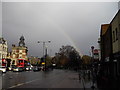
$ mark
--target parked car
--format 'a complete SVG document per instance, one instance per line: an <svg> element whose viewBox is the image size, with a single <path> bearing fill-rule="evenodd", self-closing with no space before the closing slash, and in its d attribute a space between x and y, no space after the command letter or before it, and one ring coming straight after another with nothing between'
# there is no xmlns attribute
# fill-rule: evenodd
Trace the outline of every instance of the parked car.
<svg viewBox="0 0 120 90"><path fill-rule="evenodd" d="M0 71L2 71L2 73L6 73L6 67L4 66L0 66Z"/></svg>
<svg viewBox="0 0 120 90"><path fill-rule="evenodd" d="M18 66L15 65L11 65L12 70L16 67Z"/></svg>
<svg viewBox="0 0 120 90"><path fill-rule="evenodd" d="M12 67L8 67L7 69L8 71L12 71Z"/></svg>
<svg viewBox="0 0 120 90"><path fill-rule="evenodd" d="M15 72L19 72L23 71L23 68L21 67L14 67L13 70Z"/></svg>
<svg viewBox="0 0 120 90"><path fill-rule="evenodd" d="M31 70L30 66L26 66L25 69L25 71L30 71Z"/></svg>
<svg viewBox="0 0 120 90"><path fill-rule="evenodd" d="M41 70L40 67L36 66L34 66L33 69L33 71L40 71Z"/></svg>

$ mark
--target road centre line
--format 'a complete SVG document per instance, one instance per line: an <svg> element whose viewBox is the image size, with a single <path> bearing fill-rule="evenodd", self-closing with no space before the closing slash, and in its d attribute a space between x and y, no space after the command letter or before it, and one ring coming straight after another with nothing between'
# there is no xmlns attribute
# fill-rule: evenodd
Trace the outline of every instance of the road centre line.
<svg viewBox="0 0 120 90"><path fill-rule="evenodd" d="M36 79L34 80L23 83L18 84L10 87L8 88L13 88L26 84L39 80L41 79Z"/></svg>

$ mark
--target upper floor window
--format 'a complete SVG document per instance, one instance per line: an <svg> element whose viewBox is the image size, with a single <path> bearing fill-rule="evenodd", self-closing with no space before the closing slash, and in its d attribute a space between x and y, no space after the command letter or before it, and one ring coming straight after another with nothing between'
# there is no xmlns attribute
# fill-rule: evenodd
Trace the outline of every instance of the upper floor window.
<svg viewBox="0 0 120 90"><path fill-rule="evenodd" d="M15 50L13 50L13 53L15 53Z"/></svg>
<svg viewBox="0 0 120 90"><path fill-rule="evenodd" d="M118 40L118 32L117 28L115 29L116 33L116 40Z"/></svg>
<svg viewBox="0 0 120 90"><path fill-rule="evenodd" d="M19 53L22 53L22 50L19 50Z"/></svg>
<svg viewBox="0 0 120 90"><path fill-rule="evenodd" d="M113 30L113 42L115 42L115 32Z"/></svg>
<svg viewBox="0 0 120 90"><path fill-rule="evenodd" d="M118 36L120 36L120 23L119 25L118 32Z"/></svg>

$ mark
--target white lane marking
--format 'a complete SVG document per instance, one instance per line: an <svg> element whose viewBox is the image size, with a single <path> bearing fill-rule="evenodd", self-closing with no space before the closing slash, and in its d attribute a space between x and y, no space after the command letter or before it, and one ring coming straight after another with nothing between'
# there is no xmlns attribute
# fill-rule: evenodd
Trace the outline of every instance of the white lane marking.
<svg viewBox="0 0 120 90"><path fill-rule="evenodd" d="M23 85L25 83L20 83L22 84L18 84L14 86L8 87L11 88L15 88L15 87Z"/></svg>
<svg viewBox="0 0 120 90"><path fill-rule="evenodd" d="M18 84L10 87L8 88L13 88L26 84L39 80L40 79L36 79L34 80L23 83Z"/></svg>

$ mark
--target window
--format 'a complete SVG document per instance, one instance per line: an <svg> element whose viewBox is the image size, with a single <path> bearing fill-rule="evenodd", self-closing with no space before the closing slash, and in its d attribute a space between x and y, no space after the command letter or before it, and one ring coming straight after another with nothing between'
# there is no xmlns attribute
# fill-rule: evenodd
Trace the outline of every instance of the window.
<svg viewBox="0 0 120 90"><path fill-rule="evenodd" d="M116 33L116 39L114 40L118 40L118 32L117 28L115 29Z"/></svg>
<svg viewBox="0 0 120 90"><path fill-rule="evenodd" d="M120 29L120 23L119 25L119 31Z"/></svg>
<svg viewBox="0 0 120 90"><path fill-rule="evenodd" d="M13 50L13 53L15 53L15 50Z"/></svg>
<svg viewBox="0 0 120 90"><path fill-rule="evenodd" d="M13 59L12 64L15 64L15 60L14 61Z"/></svg>
<svg viewBox="0 0 120 90"><path fill-rule="evenodd" d="M4 47L4 51L6 51L6 47Z"/></svg>
<svg viewBox="0 0 120 90"><path fill-rule="evenodd" d="M4 53L2 56L2 60L4 57Z"/></svg>
<svg viewBox="0 0 120 90"><path fill-rule="evenodd" d="M15 54L14 53L13 58L15 58Z"/></svg>
<svg viewBox="0 0 120 90"><path fill-rule="evenodd" d="M115 42L115 32L113 30L113 42Z"/></svg>
<svg viewBox="0 0 120 90"><path fill-rule="evenodd" d="M119 23L118 35L119 37L120 35L120 25Z"/></svg>
<svg viewBox="0 0 120 90"><path fill-rule="evenodd" d="M19 50L19 53L22 53L22 50Z"/></svg>

